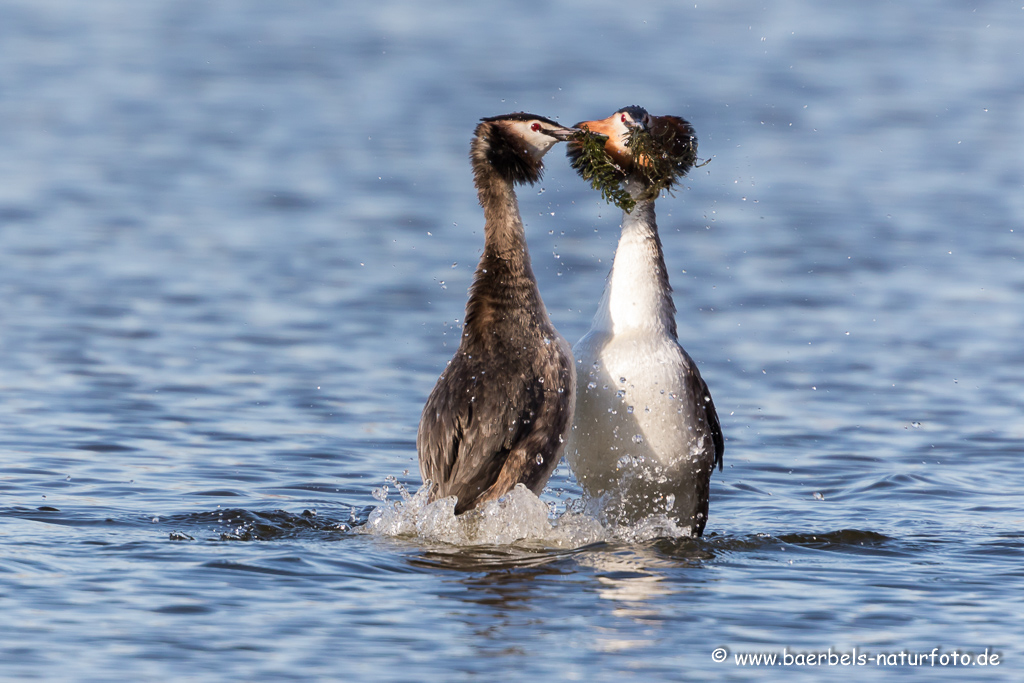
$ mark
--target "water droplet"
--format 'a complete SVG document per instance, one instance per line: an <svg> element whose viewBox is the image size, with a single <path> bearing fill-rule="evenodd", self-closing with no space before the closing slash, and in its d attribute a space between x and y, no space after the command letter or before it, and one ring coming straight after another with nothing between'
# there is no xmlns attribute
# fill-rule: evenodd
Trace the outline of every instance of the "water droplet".
<svg viewBox="0 0 1024 683"><path fill-rule="evenodd" d="M624 377L620 377L619 379L620 383L624 383L626 382L626 378Z"/></svg>
<svg viewBox="0 0 1024 683"><path fill-rule="evenodd" d="M820 501L825 499L825 497L822 493L818 492L814 492L813 494L813 498Z"/></svg>
<svg viewBox="0 0 1024 683"><path fill-rule="evenodd" d="M536 458L535 459L537 464L542 464L544 463L544 459L542 454L537 454Z"/></svg>
<svg viewBox="0 0 1024 683"><path fill-rule="evenodd" d="M595 389L597 385L595 382L590 382L587 384L587 388L590 389Z"/></svg>
<svg viewBox="0 0 1024 683"><path fill-rule="evenodd" d="M625 396L625 390L621 390L621 389L616 392L616 398L621 398Z"/></svg>
<svg viewBox="0 0 1024 683"><path fill-rule="evenodd" d="M633 414L634 410L634 407L632 406L628 406L627 409L627 414Z"/></svg>
<svg viewBox="0 0 1024 683"><path fill-rule="evenodd" d="M640 434L635 434L632 438L633 443L636 444L640 444L644 442L643 436Z"/></svg>

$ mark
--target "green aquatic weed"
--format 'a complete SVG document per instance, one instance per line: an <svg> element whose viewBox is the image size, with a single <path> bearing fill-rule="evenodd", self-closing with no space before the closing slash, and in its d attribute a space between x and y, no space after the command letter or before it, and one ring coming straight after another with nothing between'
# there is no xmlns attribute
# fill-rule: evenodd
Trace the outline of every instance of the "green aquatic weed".
<svg viewBox="0 0 1024 683"><path fill-rule="evenodd" d="M626 145L632 161L631 173L638 175L645 188L635 200L622 186L628 171L615 162L604 146L608 136L582 129L571 137L568 152L573 169L608 201L629 213L637 202L655 199L663 189L671 193L671 188L695 166L697 159L697 139L689 123L679 117L666 116L655 118L649 128L638 126L630 129L627 135Z"/></svg>
<svg viewBox="0 0 1024 683"><path fill-rule="evenodd" d="M585 180L589 181L593 189L600 191L603 199L614 204L628 213L637 203L621 185L626 176L625 170L616 164L605 148L607 136L584 129L580 129L569 139L569 153L572 168Z"/></svg>
<svg viewBox="0 0 1024 683"><path fill-rule="evenodd" d="M662 117L647 130L638 126L630 129L627 135L627 145L636 168L644 181L645 189L637 199L642 200L656 199L662 190L670 191L676 182L693 168L697 159L697 140L690 125L682 119L674 117Z"/></svg>

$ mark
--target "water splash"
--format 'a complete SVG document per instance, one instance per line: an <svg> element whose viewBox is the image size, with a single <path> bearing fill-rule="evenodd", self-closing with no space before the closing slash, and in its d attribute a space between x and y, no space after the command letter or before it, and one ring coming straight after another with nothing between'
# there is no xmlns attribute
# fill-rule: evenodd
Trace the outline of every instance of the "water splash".
<svg viewBox="0 0 1024 683"><path fill-rule="evenodd" d="M571 549L599 542L639 543L659 538L683 538L692 536L690 526L681 527L667 515L657 513L630 524L618 523L605 515L603 501L568 498L560 511L556 503L552 508L522 484L518 484L512 491L497 500L487 502L477 509L456 516L454 496L428 503L429 489L424 485L414 494L399 486L400 500L386 500L371 512L366 524L356 528L356 532L380 536L414 538L460 546L537 544L554 548Z"/></svg>

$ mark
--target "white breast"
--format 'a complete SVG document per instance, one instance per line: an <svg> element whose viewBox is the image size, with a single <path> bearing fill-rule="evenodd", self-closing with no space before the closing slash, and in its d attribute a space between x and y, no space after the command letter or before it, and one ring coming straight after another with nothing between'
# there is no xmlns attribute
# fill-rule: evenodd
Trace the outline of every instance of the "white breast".
<svg viewBox="0 0 1024 683"><path fill-rule="evenodd" d="M674 340L645 338L640 335L621 335L613 337L592 333L583 338L574 349L577 364L578 386L574 427L566 454L570 465L585 488L608 489L618 477L623 457L645 460L648 464L674 470L687 469L698 459L702 460L710 439L694 399L701 400L698 383L690 369L690 360Z"/></svg>
<svg viewBox="0 0 1024 683"><path fill-rule="evenodd" d="M660 511L674 507L685 517L700 509L714 461L714 441L705 416L703 384L694 373L693 362L676 341L668 281L657 269L664 267L651 213L649 225L640 220L624 226L607 286L590 330L573 349L577 364L577 398L574 422L564 453L580 485L594 498L610 493L627 499L633 511Z"/></svg>

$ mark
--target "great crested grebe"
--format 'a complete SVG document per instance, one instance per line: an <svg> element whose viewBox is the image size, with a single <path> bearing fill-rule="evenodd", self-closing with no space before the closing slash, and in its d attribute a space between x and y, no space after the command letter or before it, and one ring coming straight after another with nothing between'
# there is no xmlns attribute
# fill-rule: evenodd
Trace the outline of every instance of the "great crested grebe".
<svg viewBox="0 0 1024 683"><path fill-rule="evenodd" d="M706 384L693 360L678 343L674 304L657 227L650 178L641 171L644 158L634 159L626 143L632 126L653 133L668 133L668 139L695 145L693 130L687 121L673 116L653 117L637 106L623 108L605 120L582 122L576 126L606 135L605 150L624 173L624 186L636 203L631 212L624 212L620 238L607 284L589 332L574 346L579 378L575 416L565 455L576 478L591 498L607 496L606 513L614 520L630 522L655 512L665 513L682 525L690 525L693 536L701 535L707 522L711 473L716 463L721 470L724 441L717 413ZM570 144L569 157L581 154L578 146ZM681 171L689 171L692 160Z"/></svg>
<svg viewBox="0 0 1024 683"><path fill-rule="evenodd" d="M485 246L469 294L460 347L434 387L423 410L417 438L420 471L425 482L432 482L431 500L456 495L456 514L502 496L520 482L538 494L559 462L572 418L575 395L575 371L569 345L551 324L532 270L514 185L539 181L543 172L542 157L556 143L577 132L546 118L522 112L482 119L476 129L470 153L476 187L485 218Z"/></svg>

